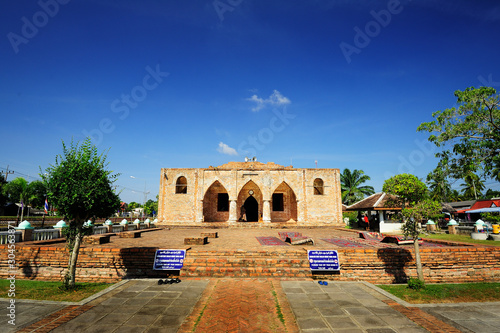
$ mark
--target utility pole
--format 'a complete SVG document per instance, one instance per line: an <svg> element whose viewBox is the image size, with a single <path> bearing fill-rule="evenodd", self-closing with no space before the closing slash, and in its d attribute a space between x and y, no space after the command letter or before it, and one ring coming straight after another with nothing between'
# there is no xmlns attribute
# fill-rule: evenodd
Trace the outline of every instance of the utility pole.
<svg viewBox="0 0 500 333"><path fill-rule="evenodd" d="M15 172L13 171L9 171L9 165L7 165L6 171L1 172L5 174L5 181L7 181L7 178L9 174L13 174Z"/></svg>

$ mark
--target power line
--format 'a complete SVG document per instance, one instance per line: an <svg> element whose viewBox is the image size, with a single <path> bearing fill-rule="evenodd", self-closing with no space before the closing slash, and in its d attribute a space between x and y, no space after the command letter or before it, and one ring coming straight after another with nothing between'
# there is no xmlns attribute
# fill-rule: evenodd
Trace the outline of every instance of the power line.
<svg viewBox="0 0 500 333"><path fill-rule="evenodd" d="M6 169L4 170L6 171L0 172L5 174L4 180L7 181L7 178L9 174L13 174L15 172L13 171L9 171L9 165L8 164Z"/></svg>
<svg viewBox="0 0 500 333"><path fill-rule="evenodd" d="M12 174L21 176L26 179L33 178L31 179L37 180L41 180L40 178L28 175L18 171L13 170L9 170L9 166L6 167L8 168L0 167L0 169L6 170L4 171L0 171L1 173ZM115 186L128 190L136 192L142 193L145 191L130 188L122 185L117 184ZM7 179L7 177L4 178Z"/></svg>

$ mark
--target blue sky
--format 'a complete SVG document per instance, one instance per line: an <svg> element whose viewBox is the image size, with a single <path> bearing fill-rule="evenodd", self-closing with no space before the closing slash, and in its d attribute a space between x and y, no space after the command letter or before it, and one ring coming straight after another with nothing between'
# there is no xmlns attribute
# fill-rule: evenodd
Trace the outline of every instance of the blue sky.
<svg viewBox="0 0 500 333"><path fill-rule="evenodd" d="M0 171L8 167L20 176L38 177L39 167L45 169L62 150L61 142L80 141L90 134L100 150L108 150L109 169L120 173L121 200L142 202L144 187L152 199L158 192L161 168L214 166L255 156L261 161L303 168L318 168L361 169L372 178L371 185L380 192L384 180L394 174L408 172L424 178L436 165L435 148L427 142L427 135L415 131L420 123L432 120L431 113L456 105L453 91L473 86L500 86L499 45L500 4L496 1L346 1L249 1L245 0L139 1L116 1L43 0L38 1L12 1L0 3L0 108L2 123L0 157ZM487 180L493 189L499 189L498 183Z"/></svg>

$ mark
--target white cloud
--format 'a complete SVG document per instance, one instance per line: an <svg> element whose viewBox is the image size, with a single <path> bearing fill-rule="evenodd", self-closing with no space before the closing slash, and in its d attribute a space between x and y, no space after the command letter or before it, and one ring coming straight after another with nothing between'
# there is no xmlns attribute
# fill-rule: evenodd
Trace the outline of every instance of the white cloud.
<svg viewBox="0 0 500 333"><path fill-rule="evenodd" d="M220 142L218 146L217 151L223 154L236 156L238 155L237 151L226 144L222 142Z"/></svg>
<svg viewBox="0 0 500 333"><path fill-rule="evenodd" d="M254 94L251 98L247 98L247 100L256 103L255 107L251 109L254 113L255 112L259 111L264 108L268 105L277 106L282 106L286 105L291 104L291 100L286 97L282 95L279 91L275 90L274 90L272 94L266 99L261 98Z"/></svg>
<svg viewBox="0 0 500 333"><path fill-rule="evenodd" d="M253 109L252 107L252 111L256 112L262 109L265 105L265 101L261 98L260 98L256 95L251 96L253 97L246 99L248 100L256 103L256 105Z"/></svg>
<svg viewBox="0 0 500 333"><path fill-rule="evenodd" d="M276 105L286 105L291 103L291 101L286 97L280 94L282 93L278 92L280 91L274 90L272 94L268 99L271 104Z"/></svg>

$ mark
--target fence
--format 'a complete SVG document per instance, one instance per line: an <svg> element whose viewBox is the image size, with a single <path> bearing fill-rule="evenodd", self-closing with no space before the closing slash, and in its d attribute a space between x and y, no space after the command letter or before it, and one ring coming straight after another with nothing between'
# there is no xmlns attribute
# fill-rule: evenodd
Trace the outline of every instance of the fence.
<svg viewBox="0 0 500 333"><path fill-rule="evenodd" d="M7 231L3 231L1 232L0 233L0 244L7 244L9 243L8 236L10 235L14 235L15 237L15 241L16 243L21 241L21 235L22 235L21 231L16 231L13 233L11 233Z"/></svg>
<svg viewBox="0 0 500 333"><path fill-rule="evenodd" d="M108 232L108 228L105 226L95 226L93 229L93 234L95 235L100 234L104 234Z"/></svg>
<svg viewBox="0 0 500 333"><path fill-rule="evenodd" d="M124 229L123 225L113 225L112 228L112 232L114 233L118 233L123 231Z"/></svg>
<svg viewBox="0 0 500 333"><path fill-rule="evenodd" d="M32 237L33 237L32 241L49 240L61 237L60 232L58 229L35 229L34 228Z"/></svg>

